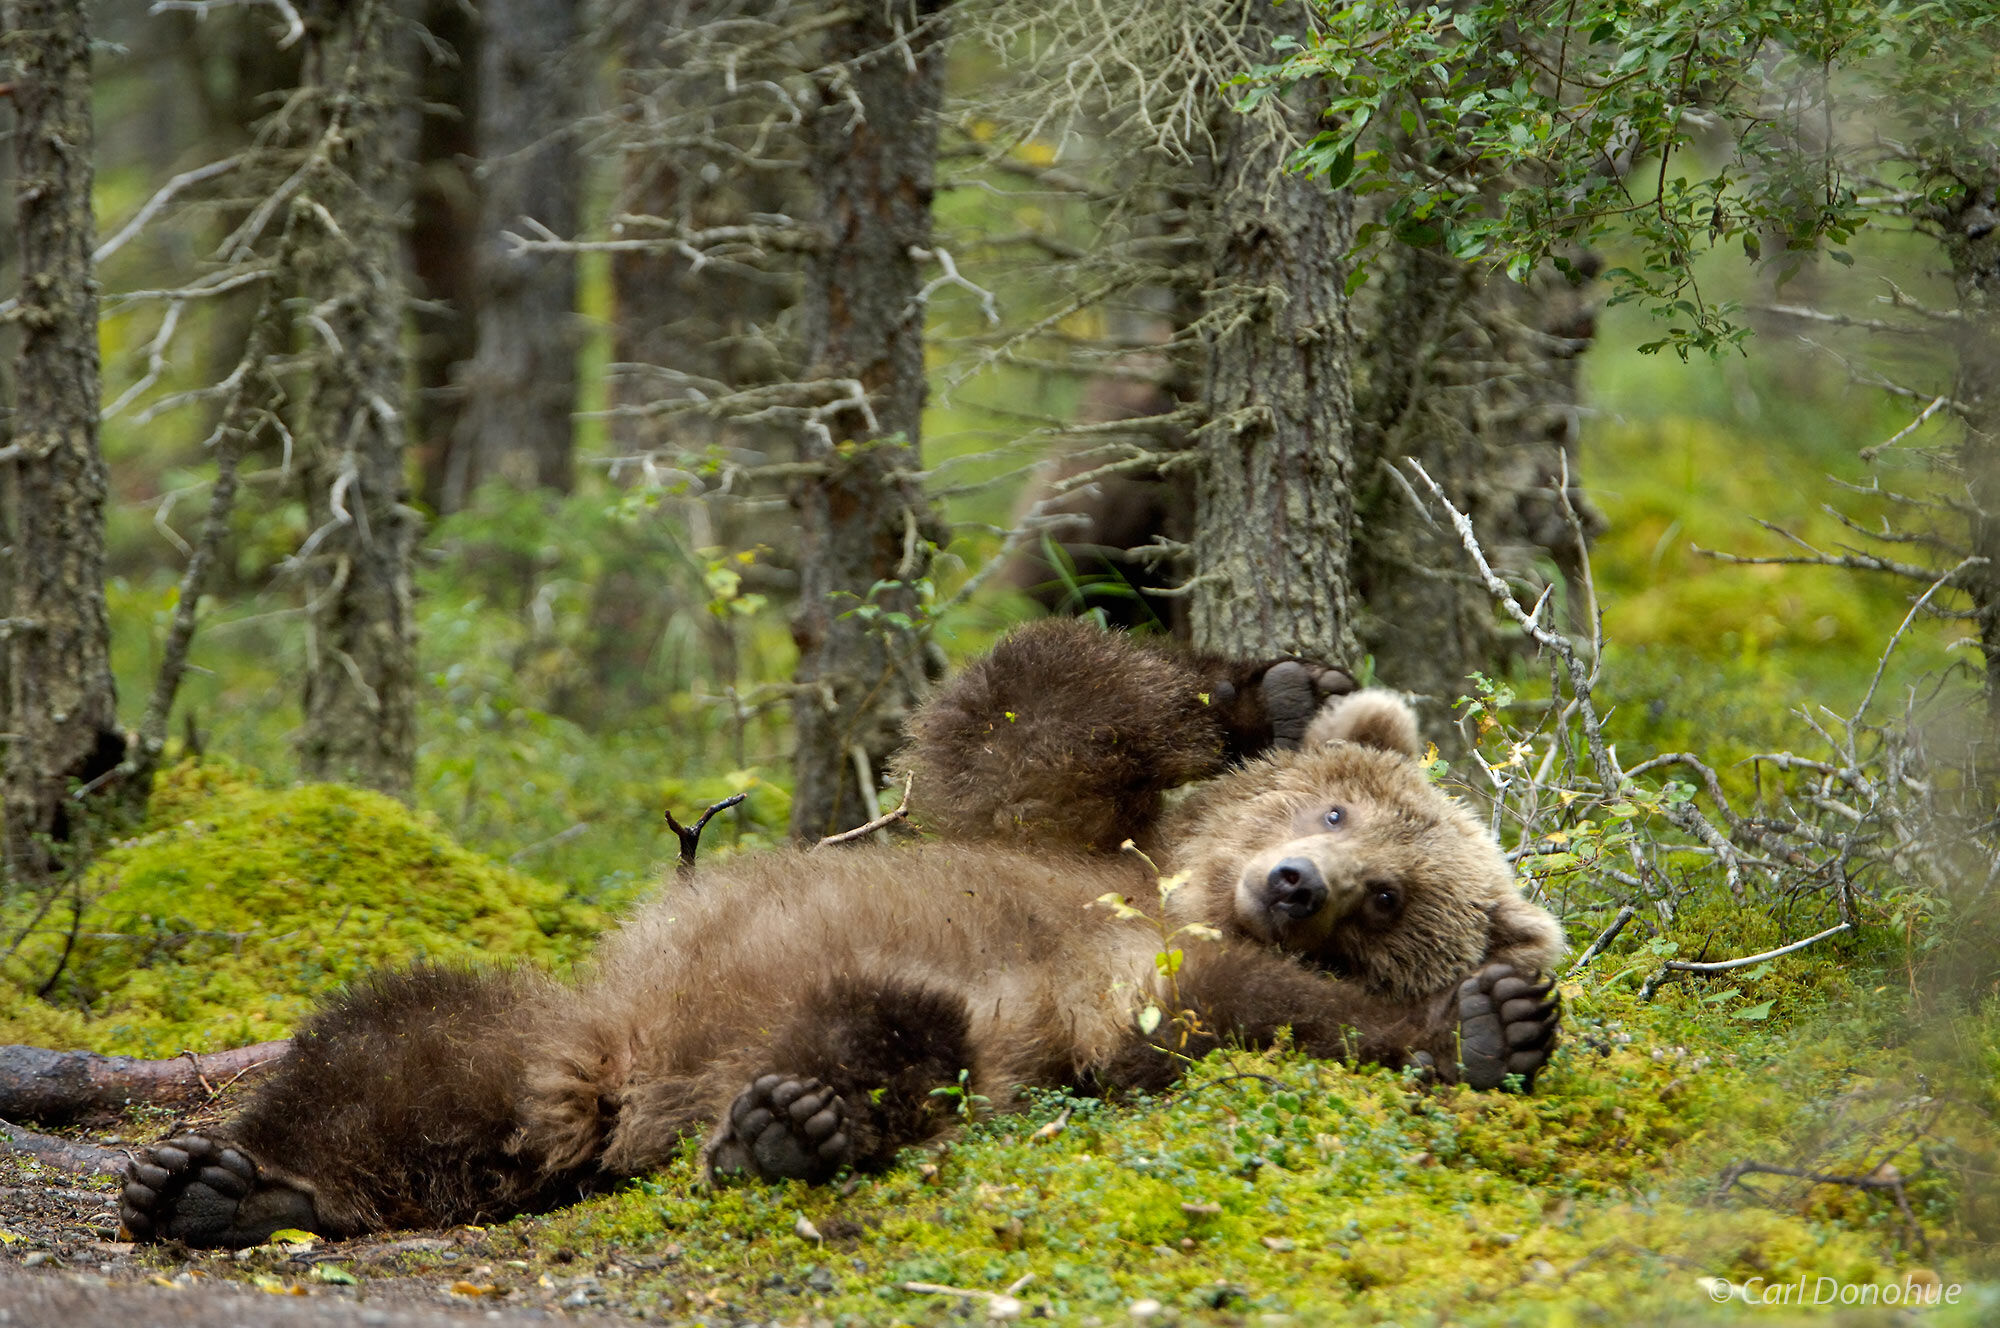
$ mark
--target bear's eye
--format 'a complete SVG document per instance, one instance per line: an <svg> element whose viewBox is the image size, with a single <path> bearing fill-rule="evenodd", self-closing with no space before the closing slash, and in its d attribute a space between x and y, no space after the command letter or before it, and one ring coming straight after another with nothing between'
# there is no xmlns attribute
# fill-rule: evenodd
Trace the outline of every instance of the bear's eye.
<svg viewBox="0 0 2000 1328"><path fill-rule="evenodd" d="M1336 806L1329 809L1323 815L1323 823L1328 829L1338 828L1345 820L1344 809Z"/></svg>
<svg viewBox="0 0 2000 1328"><path fill-rule="evenodd" d="M1392 920L1400 910L1401 898L1399 889L1390 883L1374 882L1369 885L1369 894L1364 906L1371 919L1377 921Z"/></svg>

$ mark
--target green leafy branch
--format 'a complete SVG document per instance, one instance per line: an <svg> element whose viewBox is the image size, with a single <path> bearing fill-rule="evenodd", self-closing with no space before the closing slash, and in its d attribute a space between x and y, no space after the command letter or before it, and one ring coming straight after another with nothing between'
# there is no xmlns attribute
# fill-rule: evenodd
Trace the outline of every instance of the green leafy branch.
<svg viewBox="0 0 2000 1328"><path fill-rule="evenodd" d="M1248 72L1240 109L1308 82L1328 88L1325 129L1297 150L1292 165L1385 201L1357 235L1357 251L1386 238L1492 264L1519 281L1546 263L1572 276L1571 251L1615 241L1632 247L1634 260L1607 272L1611 303L1637 302L1664 321L1663 334L1640 349L1716 353L1748 337L1734 304L1705 299L1692 267L1696 255L1732 240L1756 263L1772 241L1781 283L1812 253L1850 264L1846 243L1884 209L1943 204L1978 175L1975 158L1991 148L2000 106L1992 71L2000 20L1983 1L1658 0L1639 7L1619 0L1521 4L1511 0L1421 7L1315 0L1322 23L1305 43L1286 41L1281 61ZM1869 170L1896 164L1918 191L1881 190Z"/></svg>

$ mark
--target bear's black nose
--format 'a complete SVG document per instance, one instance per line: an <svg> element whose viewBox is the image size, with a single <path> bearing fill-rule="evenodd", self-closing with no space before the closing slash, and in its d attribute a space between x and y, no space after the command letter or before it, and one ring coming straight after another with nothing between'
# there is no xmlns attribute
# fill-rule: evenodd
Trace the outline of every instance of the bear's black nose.
<svg viewBox="0 0 2000 1328"><path fill-rule="evenodd" d="M1327 902L1329 890L1319 869L1309 858L1289 857L1274 866L1267 877L1266 900L1269 907L1294 919L1308 918L1318 912Z"/></svg>

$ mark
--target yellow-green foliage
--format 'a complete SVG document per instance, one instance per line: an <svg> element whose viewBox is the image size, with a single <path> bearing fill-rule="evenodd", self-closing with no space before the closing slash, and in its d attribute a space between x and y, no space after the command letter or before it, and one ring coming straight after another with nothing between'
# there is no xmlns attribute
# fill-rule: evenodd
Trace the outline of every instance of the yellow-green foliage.
<svg viewBox="0 0 2000 1328"><path fill-rule="evenodd" d="M7 939L26 934L5 964L0 1040L158 1056L285 1036L317 995L370 968L426 957L445 961L558 960L573 954L601 923L595 914L568 901L562 890L462 849L426 819L387 797L330 784L268 791L226 764L181 765L161 776L146 830L104 853L80 883L35 920L43 900L17 897L6 908ZM34 996L56 974L45 1000Z"/></svg>

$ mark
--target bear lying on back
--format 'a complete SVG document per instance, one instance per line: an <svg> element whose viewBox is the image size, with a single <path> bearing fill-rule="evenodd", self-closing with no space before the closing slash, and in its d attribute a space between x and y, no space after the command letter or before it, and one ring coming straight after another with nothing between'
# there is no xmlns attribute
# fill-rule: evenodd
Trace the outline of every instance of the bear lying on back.
<svg viewBox="0 0 2000 1328"><path fill-rule="evenodd" d="M748 854L665 888L603 943L589 973L573 984L530 973L473 974L423 968L364 981L316 1014L234 1121L152 1147L129 1169L121 1214L133 1237L247 1245L289 1226L337 1237L390 1227L482 1222L555 1205L665 1164L697 1133L710 1177L823 1181L845 1167L876 1168L952 1123L944 1088L959 1087L1007 1110L1025 1087L1157 1090L1222 1041L1267 1046L1284 1027L1309 1055L1370 1060L1484 1088L1534 1078L1553 1046L1558 1007L1540 975L1562 951L1555 921L1520 896L1498 848L1471 817L1422 778L1409 709L1386 693L1355 692L1344 675L1291 660L1255 666L1179 654L1069 622L1025 627L950 682L914 719L906 758L920 819L942 837L912 845ZM1185 939L1176 992L1185 1015L1143 1032L1138 1010L1174 1004L1156 972L1157 929L1092 903L1108 893L1155 899L1153 871L1116 847L1130 837L1188 882L1170 896L1176 922L1202 921L1221 938ZM1176 811L1162 812L1167 788L1207 779Z"/></svg>

